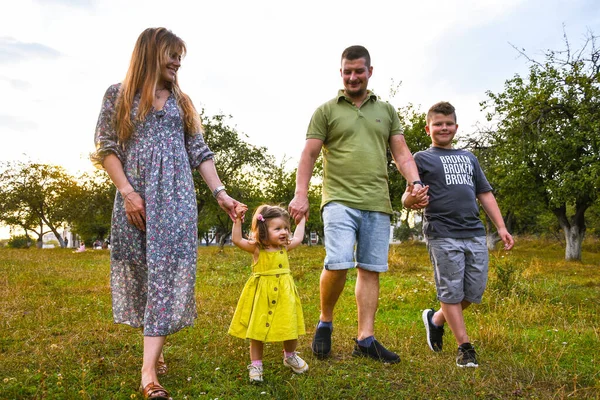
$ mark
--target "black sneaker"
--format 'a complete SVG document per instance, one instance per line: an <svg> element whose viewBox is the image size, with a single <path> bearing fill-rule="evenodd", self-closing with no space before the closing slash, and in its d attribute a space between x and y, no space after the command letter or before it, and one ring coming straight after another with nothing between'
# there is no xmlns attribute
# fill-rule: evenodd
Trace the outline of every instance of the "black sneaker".
<svg viewBox="0 0 600 400"><path fill-rule="evenodd" d="M332 329L328 327L317 328L314 335L313 340L311 347L314 355L319 358L326 358L329 354L331 350L331 341Z"/></svg>
<svg viewBox="0 0 600 400"><path fill-rule="evenodd" d="M456 360L456 365L461 368L468 367L478 367L478 363L476 358L476 354L475 350L469 342L459 345Z"/></svg>
<svg viewBox="0 0 600 400"><path fill-rule="evenodd" d="M392 364L400 362L400 357L396 354L388 350L376 340L373 341L369 347L364 347L359 345L357 340L353 339L356 343L353 350L352 355L356 357L369 357L378 361L380 361L386 364Z"/></svg>
<svg viewBox="0 0 600 400"><path fill-rule="evenodd" d="M425 326L426 331L427 335L427 341L428 345L432 351L437 352L442 351L444 330L443 325L442 327L438 327L433 324L432 319L435 311L432 307L431 309L427 309L422 312L422 319Z"/></svg>

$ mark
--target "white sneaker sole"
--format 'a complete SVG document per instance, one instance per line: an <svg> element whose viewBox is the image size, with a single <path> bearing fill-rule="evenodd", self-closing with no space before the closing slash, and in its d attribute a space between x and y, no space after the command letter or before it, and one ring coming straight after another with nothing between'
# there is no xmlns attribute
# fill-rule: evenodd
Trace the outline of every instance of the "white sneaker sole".
<svg viewBox="0 0 600 400"><path fill-rule="evenodd" d="M426 332L427 343L429 347L432 351L436 352L433 347L430 340L430 331L429 327L428 314L431 309L425 309L422 313L422 319L425 326Z"/></svg>
<svg viewBox="0 0 600 400"><path fill-rule="evenodd" d="M462 365L457 363L456 365L461 368L476 368L480 365L470 362L464 365Z"/></svg>
<svg viewBox="0 0 600 400"><path fill-rule="evenodd" d="M303 366L299 367L295 367L288 363L284 358L283 363L284 365L289 368L295 373L297 374L301 374L305 372L309 369L308 364L305 362Z"/></svg>

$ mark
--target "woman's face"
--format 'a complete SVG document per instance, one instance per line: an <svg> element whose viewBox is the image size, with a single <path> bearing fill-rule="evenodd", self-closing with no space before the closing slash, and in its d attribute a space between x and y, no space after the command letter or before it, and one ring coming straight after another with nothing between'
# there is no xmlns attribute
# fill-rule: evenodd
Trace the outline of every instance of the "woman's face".
<svg viewBox="0 0 600 400"><path fill-rule="evenodd" d="M174 83L176 79L177 72L181 65L181 53L173 51L167 55L163 64L161 67L161 72L160 81L163 83L169 82Z"/></svg>

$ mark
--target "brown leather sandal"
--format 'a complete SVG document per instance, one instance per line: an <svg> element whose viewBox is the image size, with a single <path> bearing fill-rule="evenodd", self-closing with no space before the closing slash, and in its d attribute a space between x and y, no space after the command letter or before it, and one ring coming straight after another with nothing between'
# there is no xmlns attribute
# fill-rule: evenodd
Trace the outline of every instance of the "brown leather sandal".
<svg viewBox="0 0 600 400"><path fill-rule="evenodd" d="M161 361L159 360L156 365L156 371L157 375L166 375L168 371L168 367L166 363L163 361Z"/></svg>
<svg viewBox="0 0 600 400"><path fill-rule="evenodd" d="M163 387L159 384L155 384L154 382L151 382L144 387L140 386L140 391L142 394L144 399L159 400L172 400L168 391Z"/></svg>

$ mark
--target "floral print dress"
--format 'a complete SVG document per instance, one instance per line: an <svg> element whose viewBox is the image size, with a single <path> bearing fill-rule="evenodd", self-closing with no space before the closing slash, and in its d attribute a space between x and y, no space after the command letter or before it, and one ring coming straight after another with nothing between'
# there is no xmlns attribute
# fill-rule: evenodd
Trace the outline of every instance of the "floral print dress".
<svg viewBox="0 0 600 400"><path fill-rule="evenodd" d="M108 154L115 154L122 162L125 174L134 189L145 200L146 214L146 232L141 231L127 221L123 198L117 190L114 204L111 229L111 287L114 322L142 328L144 336L165 336L191 325L196 317L195 287L197 252L197 206L192 173L203 161L214 156L199 133L193 136L185 134L181 112L172 93L161 111L150 111L144 122L135 122L132 137L125 143L119 143L114 126L115 103L119 92L120 84L109 87L105 94L95 133L96 152L92 154L91 159L97 167L102 167L102 162ZM133 120L139 103L139 93L134 100L132 115Z"/></svg>

